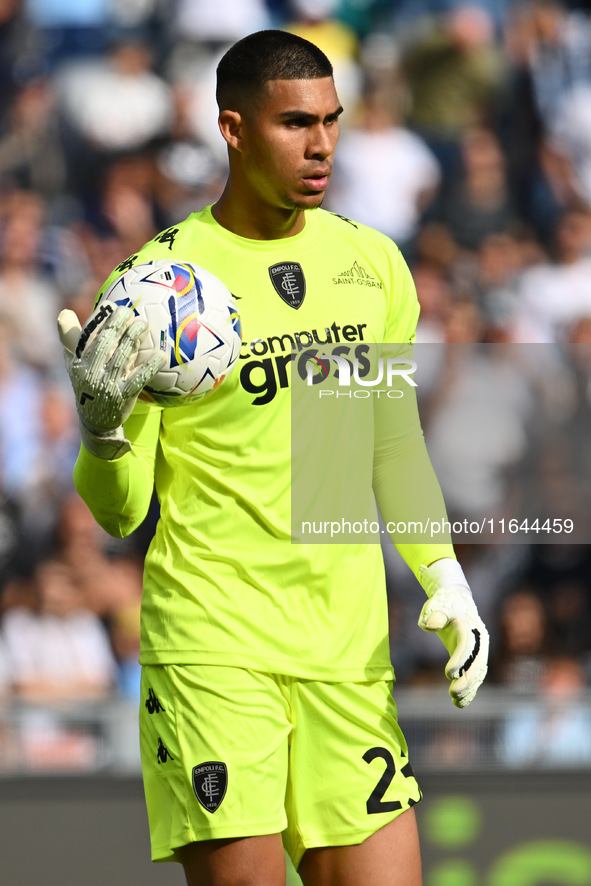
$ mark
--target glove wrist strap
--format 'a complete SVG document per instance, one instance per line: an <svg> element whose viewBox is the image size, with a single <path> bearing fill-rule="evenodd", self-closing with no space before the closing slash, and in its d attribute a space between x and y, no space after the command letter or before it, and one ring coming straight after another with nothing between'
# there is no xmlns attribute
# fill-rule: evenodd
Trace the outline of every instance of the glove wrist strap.
<svg viewBox="0 0 591 886"><path fill-rule="evenodd" d="M420 583L428 597L432 597L435 592L441 588L447 586L464 587L470 594L468 583L461 567L457 560L450 558L443 558L436 561L429 566L420 565L418 578Z"/></svg>
<svg viewBox="0 0 591 886"><path fill-rule="evenodd" d="M80 420L80 432L83 445L89 452L99 458L110 460L118 459L131 450L131 446L124 434L123 427L121 426L105 433L98 433L92 430Z"/></svg>

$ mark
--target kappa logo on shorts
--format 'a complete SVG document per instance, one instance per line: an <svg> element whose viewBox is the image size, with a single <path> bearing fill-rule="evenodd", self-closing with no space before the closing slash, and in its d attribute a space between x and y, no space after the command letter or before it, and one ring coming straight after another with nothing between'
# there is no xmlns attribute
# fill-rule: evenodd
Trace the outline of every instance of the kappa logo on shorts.
<svg viewBox="0 0 591 886"><path fill-rule="evenodd" d="M145 702L145 706L149 714L160 713L166 710L160 702L153 689L149 687L148 696Z"/></svg>
<svg viewBox="0 0 591 886"><path fill-rule="evenodd" d="M174 761L174 758L162 741L162 740L159 736L158 741L157 755L156 753L158 764L165 763L169 761L169 760Z"/></svg>
<svg viewBox="0 0 591 886"><path fill-rule="evenodd" d="M193 767L192 774L192 781L195 794L200 803L206 811L213 813L218 809L222 802L226 793L228 781L228 774L226 764L216 761L209 761Z"/></svg>
<svg viewBox="0 0 591 886"><path fill-rule="evenodd" d="M305 296L306 288L306 284L303 270L300 264L296 262L282 262L269 267L270 278L277 293L287 305L297 310L302 304Z"/></svg>

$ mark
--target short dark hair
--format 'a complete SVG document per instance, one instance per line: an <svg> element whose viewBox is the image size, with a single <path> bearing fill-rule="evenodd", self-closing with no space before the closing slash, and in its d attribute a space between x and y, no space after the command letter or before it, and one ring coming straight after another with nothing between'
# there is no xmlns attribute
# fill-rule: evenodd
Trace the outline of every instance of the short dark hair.
<svg viewBox="0 0 591 886"><path fill-rule="evenodd" d="M234 109L257 100L270 80L306 80L333 77L333 69L329 59L316 45L305 39L285 31L269 29L256 32L240 40L229 49L218 64L216 96L219 110Z"/></svg>

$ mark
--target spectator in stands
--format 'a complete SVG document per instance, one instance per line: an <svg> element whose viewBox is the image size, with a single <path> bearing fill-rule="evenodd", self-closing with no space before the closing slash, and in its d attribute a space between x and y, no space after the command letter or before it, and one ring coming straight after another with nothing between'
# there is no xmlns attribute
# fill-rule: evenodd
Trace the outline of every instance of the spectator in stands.
<svg viewBox="0 0 591 886"><path fill-rule="evenodd" d="M9 333L15 357L19 362L45 370L60 364L59 343L55 331L55 313L60 307L60 293L44 272L40 259L46 219L46 209L43 199L33 191L14 191L5 199L0 220L0 316Z"/></svg>
<svg viewBox="0 0 591 886"><path fill-rule="evenodd" d="M164 64L167 81L175 92L174 100L183 104L182 114L189 125L189 137L204 148L209 160L222 164L225 171L227 162L226 153L221 147L217 122L218 113L215 98L215 69L227 47L248 33L271 26L271 17L265 0L181 0L166 8L171 10L167 20L166 34L172 45ZM172 220L176 221L185 216L181 215ZM192 210L200 208L193 205Z"/></svg>
<svg viewBox="0 0 591 886"><path fill-rule="evenodd" d="M216 201L222 193L225 180L225 167L205 142L197 139L189 131L166 141L156 152L153 183L154 187L154 198L162 228L171 227L181 218Z"/></svg>
<svg viewBox="0 0 591 886"><path fill-rule="evenodd" d="M95 228L103 231L115 237L122 257L126 257L138 250L143 243L155 236L161 228L156 218L152 187L153 183L153 164L150 156L142 154L132 154L111 163L104 174L93 220Z"/></svg>
<svg viewBox="0 0 591 886"><path fill-rule="evenodd" d="M16 742L12 742L12 753L21 768L49 770L73 770L95 768L101 763L101 740L94 724L73 721L72 714L82 712L85 706L110 697L116 684L116 665L106 630L100 620L85 607L84 600L67 564L54 556L38 564L30 579L14 579L5 590L5 603L1 626L6 645L9 677L14 695L21 705L21 715L15 726L17 730Z"/></svg>
<svg viewBox="0 0 591 886"><path fill-rule="evenodd" d="M118 545L98 526L84 502L73 490L63 501L56 532L55 545L62 560L66 563L89 611L106 626L117 666L116 689L122 697L136 701L139 693L139 612L142 590L142 556L145 546L140 550L141 532L127 544Z"/></svg>
<svg viewBox="0 0 591 886"><path fill-rule="evenodd" d="M590 408L591 398L591 309L577 318L568 329L563 349L564 356L572 370L572 375L575 397L570 419L566 430L571 444L580 485L587 500L591 499L591 451L589 445L591 430L591 412Z"/></svg>
<svg viewBox="0 0 591 886"><path fill-rule="evenodd" d="M521 703L509 714L503 726L499 749L499 756L505 766L588 766L591 762L591 711L579 703L586 687L585 673L580 661L572 656L561 655L548 660L541 675L540 696Z"/></svg>
<svg viewBox="0 0 591 886"><path fill-rule="evenodd" d="M131 570L124 573L118 564L119 557L136 557L138 553L134 546L134 539L118 546L94 521L87 506L73 490L64 497L56 526L55 546L60 556L67 564L88 608L99 617L107 622L119 608L137 601L137 586L130 580Z"/></svg>
<svg viewBox="0 0 591 886"><path fill-rule="evenodd" d="M15 605L3 613L3 627L11 681L18 697L31 701L42 702L61 700L85 700L107 697L112 691L116 676L116 665L107 634L100 620L86 608L83 596L73 577L72 570L65 561L54 557L40 563L34 571L33 582L33 609L28 605Z"/></svg>
<svg viewBox="0 0 591 886"><path fill-rule="evenodd" d="M4 122L6 111L12 97L24 81L36 76L42 76L46 73L43 69L43 64L39 65L39 43L37 33L31 22L24 0L4 0L0 5L0 127Z"/></svg>
<svg viewBox="0 0 591 886"><path fill-rule="evenodd" d="M17 504L26 493L31 465L37 461L40 445L41 431L39 417L41 409L42 391L40 379L14 347L14 335L12 327L2 320L0 314L0 481L4 494Z"/></svg>
<svg viewBox="0 0 591 886"><path fill-rule="evenodd" d="M495 39L493 22L486 10L474 5L460 4L436 21L434 26L420 29L404 53L402 63L410 94L409 125L425 138L440 162L446 180L457 175L460 167L460 147L462 135L468 127L491 121L496 116L504 84L503 57Z"/></svg>
<svg viewBox="0 0 591 886"><path fill-rule="evenodd" d="M8 662L8 658L4 638L2 633L0 630L0 702L10 695L12 688L10 677L10 672Z"/></svg>
<svg viewBox="0 0 591 886"><path fill-rule="evenodd" d="M516 493L512 483L512 472L528 453L529 429L536 402L530 381L511 361L510 351L503 358L499 352L485 347L475 347L468 343L481 341L482 322L476 303L469 301L455 301L450 306L445 322L446 350L438 349L440 361L428 390L425 405L421 404L422 414L426 414L426 436L432 461L437 471L446 500L450 520L465 519L480 521L484 518L505 516L509 492Z"/></svg>
<svg viewBox="0 0 591 886"><path fill-rule="evenodd" d="M138 702L140 698L140 684L141 668L139 664L140 634L140 609L142 590L142 561L129 557L119 557L112 563L110 582L119 591L108 621L111 644L117 661L117 687L119 695L123 698Z"/></svg>
<svg viewBox="0 0 591 886"><path fill-rule="evenodd" d="M195 99L195 82L190 77L180 78L173 86L174 116L170 135L157 146L153 155L152 187L156 211L161 222L160 229L172 226L190 213L214 202L222 193L226 176L227 157L219 155L217 148L213 149L199 131L200 120L199 101Z"/></svg>
<svg viewBox="0 0 591 886"><path fill-rule="evenodd" d="M40 51L47 66L51 71L56 66L72 58L101 54L106 49L110 20L109 0L26 0L28 18L40 37Z"/></svg>
<svg viewBox="0 0 591 886"><path fill-rule="evenodd" d="M533 0L535 1L519 5L512 14L517 20L521 56L525 59L532 82L535 101L545 129L549 132L568 94L579 85L591 83L591 25L588 14L578 10L572 12L562 0Z"/></svg>
<svg viewBox="0 0 591 886"><path fill-rule="evenodd" d="M587 582L567 580L556 584L547 595L547 607L550 626L550 644L555 653L573 656L586 664L591 664L591 601Z"/></svg>
<svg viewBox="0 0 591 886"><path fill-rule="evenodd" d="M543 262L524 270L518 281L518 297L515 313L511 319L515 333L515 340L525 342L551 342L564 341L569 327L576 319L591 312L591 211L584 209L570 209L563 214L558 223L555 238L555 257L553 262Z"/></svg>
<svg viewBox="0 0 591 886"><path fill-rule="evenodd" d="M0 140L0 181L5 188L14 187L39 191L46 198L57 198L65 186L65 173L63 153L55 110L55 97L51 82L45 78L37 77L19 86L4 109Z"/></svg>
<svg viewBox="0 0 591 886"><path fill-rule="evenodd" d="M445 224L460 248L476 252L487 236L494 234L510 234L517 224L518 216L510 194L505 162L501 147L495 134L489 127L475 126L465 130L460 139L461 163L461 173L441 197L438 205L432 208L431 217Z"/></svg>
<svg viewBox="0 0 591 886"><path fill-rule="evenodd" d="M548 128L548 132L544 145L545 170L554 195L561 206L571 206L584 205L591 210L591 81L576 84L565 96Z"/></svg>
<svg viewBox="0 0 591 886"><path fill-rule="evenodd" d="M417 330L417 342L422 343L440 343L446 340L445 327L453 299L452 289L444 269L440 264L432 260L421 260L414 263L412 267L413 276L421 309Z"/></svg>
<svg viewBox="0 0 591 886"><path fill-rule="evenodd" d="M153 58L149 45L138 39L125 38L112 43L108 55L101 59L73 64L65 68L56 81L60 110L64 120L66 156L70 178L69 186L88 199L93 198L98 175L113 159L123 152L137 151L169 131L172 121L172 94L168 83L153 70Z"/></svg>
<svg viewBox="0 0 591 886"><path fill-rule="evenodd" d="M498 638L491 662L490 672L493 679L506 687L522 693L535 693L540 689L545 669L548 650L548 627L547 614L544 608L539 594L535 589L525 586L520 586L501 601L497 620L498 628Z"/></svg>
<svg viewBox="0 0 591 886"><path fill-rule="evenodd" d="M79 447L79 437L72 417L69 399L64 399L62 392L25 362L15 345L13 330L0 318L0 582L11 576L15 569L30 569L36 558L43 555L51 546L56 515L61 507L62 497L72 488L71 467Z"/></svg>
<svg viewBox="0 0 591 886"><path fill-rule="evenodd" d="M589 604L589 590L591 571L591 545L572 543L565 536L560 543L548 544L535 544L528 547L526 562L523 573L523 581L535 589L540 599L544 601L546 616L550 619L548 629L552 640L551 651L557 653L562 651L571 652L570 648L557 646L555 642L559 635L566 633L564 624L556 630L553 597L559 593L558 588L576 585L583 589L587 608ZM569 606L573 618L585 624L587 617L573 606ZM591 633L586 636L584 654L591 652ZM580 626L576 624L573 630L578 631Z"/></svg>
<svg viewBox="0 0 591 886"><path fill-rule="evenodd" d="M36 559L52 555L55 544L55 530L64 499L72 493L72 470L80 447L71 409L71 398L65 396L67 392L59 385L44 380L40 385L38 406L35 418L38 424L36 434L25 458L26 476L17 495L21 559L30 564Z"/></svg>
<svg viewBox="0 0 591 886"><path fill-rule="evenodd" d="M406 255L416 234L423 211L433 198L440 181L439 166L433 154L422 139L402 124L396 107L401 97L378 85L368 85L361 106L358 125L346 129L341 136L338 153L335 158L334 177L327 203L328 207L348 217L374 227L391 237Z"/></svg>
<svg viewBox="0 0 591 886"><path fill-rule="evenodd" d="M172 33L175 39L188 42L208 50L219 49L236 41L252 31L260 30L270 26L270 18L264 0L200 0L199 4L191 0L178 0L173 9Z"/></svg>
<svg viewBox="0 0 591 886"><path fill-rule="evenodd" d="M498 330L504 330L509 340L516 340L516 331L511 322L519 307L519 298L518 283L520 274L531 264L543 261L545 256L539 245L527 228L523 228L516 233L504 232L489 234L482 239L478 249L478 258L474 284L477 298L487 325Z"/></svg>
<svg viewBox="0 0 591 886"><path fill-rule="evenodd" d="M527 3L511 4L506 21L504 45L510 85L503 108L503 135L512 190L523 215L547 245L559 214L581 196L583 158L579 150L589 141L585 131L586 110L575 95L583 95L591 80L591 27L588 11L568 9L570 5L558 0L531 0ZM581 134L575 131L575 126L581 126Z"/></svg>

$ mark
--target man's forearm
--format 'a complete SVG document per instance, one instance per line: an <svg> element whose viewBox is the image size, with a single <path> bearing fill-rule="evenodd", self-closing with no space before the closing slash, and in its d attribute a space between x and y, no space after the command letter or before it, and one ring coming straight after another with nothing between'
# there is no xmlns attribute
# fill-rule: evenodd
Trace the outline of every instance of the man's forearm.
<svg viewBox="0 0 591 886"><path fill-rule="evenodd" d="M110 534L116 537L125 537L138 527L147 514L153 494L154 479L154 464L160 424L160 411L139 403L124 427L132 443L132 450L120 458L109 460L97 457L82 446L74 469L74 481L77 491L89 507L98 523Z"/></svg>

